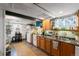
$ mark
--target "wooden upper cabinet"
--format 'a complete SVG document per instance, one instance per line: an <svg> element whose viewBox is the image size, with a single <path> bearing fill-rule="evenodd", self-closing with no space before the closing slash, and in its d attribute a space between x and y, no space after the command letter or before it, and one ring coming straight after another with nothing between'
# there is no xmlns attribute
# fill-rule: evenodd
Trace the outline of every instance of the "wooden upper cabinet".
<svg viewBox="0 0 79 59"><path fill-rule="evenodd" d="M62 42L61 43L61 48L60 53L61 51L61 56L74 56L75 54L75 46L74 45Z"/></svg>

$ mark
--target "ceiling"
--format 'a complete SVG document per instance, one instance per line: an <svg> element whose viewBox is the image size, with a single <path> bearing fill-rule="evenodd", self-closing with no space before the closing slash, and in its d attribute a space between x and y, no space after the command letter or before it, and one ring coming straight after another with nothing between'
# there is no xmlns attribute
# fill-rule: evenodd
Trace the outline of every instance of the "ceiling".
<svg viewBox="0 0 79 59"><path fill-rule="evenodd" d="M51 13L52 13L53 16L57 17L65 15L71 14L75 12L79 9L79 4L75 3L76 4L69 3L71 4L65 3L51 3L47 4L38 4L47 10Z"/></svg>
<svg viewBox="0 0 79 59"><path fill-rule="evenodd" d="M36 3L36 5L33 3L8 3L4 4L0 4L0 8L1 6L5 8L3 9L9 9L7 10L11 11L25 15L37 18L53 18L62 16L71 14L75 12L79 9L79 3Z"/></svg>
<svg viewBox="0 0 79 59"><path fill-rule="evenodd" d="M37 4L34 4L34 3L12 3L12 4L9 4L7 5L5 4L5 5L3 4L3 6L5 6L5 8L7 8L7 6L9 6L8 10L12 11L20 14L27 15L27 16L35 17L35 18L55 18L55 17L60 17L60 16L68 15L73 13L76 12L79 9L79 4L78 3L37 3ZM33 21L27 19L27 20L26 19L21 19L21 18L11 17L11 16L6 16L6 19L8 19L11 23L15 22L14 23L22 23L22 24L28 24L28 23L32 23ZM1 5L0 5L1 6ZM5 5L6 5L6 6ZM9 5L10 5L10 6Z"/></svg>
<svg viewBox="0 0 79 59"><path fill-rule="evenodd" d="M76 12L79 9L79 3L37 3L37 5L34 4L33 3L18 3L18 4L12 4L12 7L13 9L16 9L16 12L22 13L20 13L25 15L32 16L32 17L36 17L36 18L54 18L54 17L59 17L60 16L68 15L73 13ZM37 5L39 5L37 6ZM39 7L39 6L41 6ZM41 8L40 7L41 7Z"/></svg>

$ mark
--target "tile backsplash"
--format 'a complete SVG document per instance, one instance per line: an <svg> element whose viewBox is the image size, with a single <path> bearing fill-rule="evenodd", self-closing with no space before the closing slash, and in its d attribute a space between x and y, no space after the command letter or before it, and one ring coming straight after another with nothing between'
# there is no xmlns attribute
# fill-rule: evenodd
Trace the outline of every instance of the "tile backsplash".
<svg viewBox="0 0 79 59"><path fill-rule="evenodd" d="M58 36L65 36L66 37L75 38L75 34L73 32L69 31L58 31Z"/></svg>
<svg viewBox="0 0 79 59"><path fill-rule="evenodd" d="M79 41L79 32L75 32L69 31L58 31L58 36L69 37L70 38L74 38Z"/></svg>

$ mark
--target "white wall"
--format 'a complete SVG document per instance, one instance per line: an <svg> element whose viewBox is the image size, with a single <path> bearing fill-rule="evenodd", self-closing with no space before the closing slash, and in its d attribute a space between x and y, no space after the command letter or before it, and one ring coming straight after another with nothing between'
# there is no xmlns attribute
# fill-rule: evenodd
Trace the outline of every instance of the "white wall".
<svg viewBox="0 0 79 59"><path fill-rule="evenodd" d="M22 33L22 38L25 38L26 30L27 32L26 28L27 24L30 24L34 22L32 20L20 18L12 16L7 16L6 14L5 21L6 19L6 23L7 25L9 21L9 23L12 27L11 28L12 31L10 37L11 35L11 38L15 35L16 29L17 28L19 28L21 33ZM10 39L10 40L11 40L12 39Z"/></svg>
<svg viewBox="0 0 79 59"><path fill-rule="evenodd" d="M0 53L5 53L4 52L4 17L3 19L4 14L3 10L0 9ZM2 55L4 54L0 54Z"/></svg>
<svg viewBox="0 0 79 59"><path fill-rule="evenodd" d="M11 24L13 25L11 31L12 29L11 36L12 38L15 34L16 30L16 28L19 28L21 33L22 33L22 38L25 38L26 28L26 26L21 24Z"/></svg>

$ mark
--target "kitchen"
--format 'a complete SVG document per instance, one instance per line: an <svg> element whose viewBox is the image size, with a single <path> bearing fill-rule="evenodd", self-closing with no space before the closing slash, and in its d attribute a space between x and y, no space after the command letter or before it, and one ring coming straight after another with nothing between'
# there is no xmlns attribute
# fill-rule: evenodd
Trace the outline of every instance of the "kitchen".
<svg viewBox="0 0 79 59"><path fill-rule="evenodd" d="M47 21L46 25L45 22L44 22L43 27L44 25L43 30L44 30L44 34L41 34L41 36L38 32L37 36L38 34L37 39L37 47L42 50L46 52L46 54L47 52L50 57L50 55L57 56L78 56L79 54L79 50L78 52L79 46L78 48L79 44L79 37L78 35L79 31L78 33L79 29L78 30L79 27L76 28L77 25L78 27L78 21L79 23L78 16L77 14L78 14L78 10L77 13L71 15L63 17L61 17L54 20L56 21L52 23L54 23L53 28L54 29L50 30L52 28L50 20L49 22L50 22L49 24L47 20L44 20L42 21ZM70 21L69 22L69 23L66 22ZM70 24L71 22L71 26ZM73 24L74 23L76 24ZM71 28L68 28L69 27Z"/></svg>
<svg viewBox="0 0 79 59"><path fill-rule="evenodd" d="M5 55L10 56L15 56L13 55L18 56L79 56L79 4L74 3L70 4L72 3L63 4L65 3L45 3L47 4L41 3L28 3L30 4L25 3L21 3L17 4L13 3L14 4L9 5L7 3L6 6L8 7L10 5L10 7L5 9L4 8L5 15L4 13L5 19L5 24L6 32L4 33L6 38L6 40L3 40L6 42L4 46L6 46L4 50ZM17 34L15 33L19 33L19 35ZM18 37L19 39L15 38Z"/></svg>

